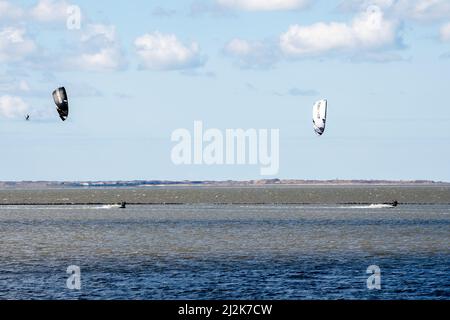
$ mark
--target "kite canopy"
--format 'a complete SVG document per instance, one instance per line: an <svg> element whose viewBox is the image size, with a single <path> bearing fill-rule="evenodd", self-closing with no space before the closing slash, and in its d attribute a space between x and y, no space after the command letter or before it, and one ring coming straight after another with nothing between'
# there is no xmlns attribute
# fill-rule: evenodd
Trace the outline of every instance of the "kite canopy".
<svg viewBox="0 0 450 320"><path fill-rule="evenodd" d="M314 104L313 109L313 127L315 132L320 136L324 133L325 129L326 120L327 112L327 101L328 100L325 99L318 101Z"/></svg>
<svg viewBox="0 0 450 320"><path fill-rule="evenodd" d="M68 118L69 112L69 110L68 99L66 91L64 87L60 87L53 92L53 98L55 103L57 107L57 110L62 121L64 121Z"/></svg>

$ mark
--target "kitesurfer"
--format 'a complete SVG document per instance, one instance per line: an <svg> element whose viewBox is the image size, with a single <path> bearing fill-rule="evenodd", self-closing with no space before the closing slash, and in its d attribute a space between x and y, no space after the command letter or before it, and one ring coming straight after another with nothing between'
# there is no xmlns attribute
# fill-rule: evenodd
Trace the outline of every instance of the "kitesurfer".
<svg viewBox="0 0 450 320"><path fill-rule="evenodd" d="M29 121L30 120L30 116L28 113L25 117L26 121Z"/></svg>
<svg viewBox="0 0 450 320"><path fill-rule="evenodd" d="M123 209L127 208L126 207L126 202L121 202L120 208Z"/></svg>
<svg viewBox="0 0 450 320"><path fill-rule="evenodd" d="M397 207L399 203L397 202L399 201L395 200L394 201L386 203L383 204L389 206L393 207Z"/></svg>

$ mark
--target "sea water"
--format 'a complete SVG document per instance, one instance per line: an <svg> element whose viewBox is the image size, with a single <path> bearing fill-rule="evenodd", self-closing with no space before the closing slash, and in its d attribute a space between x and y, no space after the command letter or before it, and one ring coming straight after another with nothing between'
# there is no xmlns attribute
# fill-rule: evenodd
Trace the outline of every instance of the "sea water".
<svg viewBox="0 0 450 320"><path fill-rule="evenodd" d="M450 299L450 204L419 204L401 205L396 208L372 205L316 204L308 205L283 204L183 204L179 205L130 205L124 210L112 205L0 205L0 299ZM68 266L80 267L81 290L72 290L67 287ZM368 267L374 265L380 268L381 289L368 289Z"/></svg>

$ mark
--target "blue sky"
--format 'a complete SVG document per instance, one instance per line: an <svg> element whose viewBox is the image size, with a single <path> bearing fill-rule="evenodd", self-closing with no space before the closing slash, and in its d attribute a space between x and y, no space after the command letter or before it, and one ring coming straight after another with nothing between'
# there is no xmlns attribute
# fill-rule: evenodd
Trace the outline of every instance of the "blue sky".
<svg viewBox="0 0 450 320"><path fill-rule="evenodd" d="M193 129L194 120L201 120L206 128L280 129L280 169L277 178L320 179L425 179L450 181L450 109L446 95L450 88L450 0L342 0L338 1L310 0L114 1L0 1L0 146L2 150L0 180L20 180L215 179L219 180L272 178L260 176L259 166L175 166L171 161L171 133L178 128ZM326 97L329 102L327 130L321 138L315 136L311 122L312 103ZM57 116L50 91L63 84L68 90L71 110L68 122L62 123ZM67 29L67 7L78 5L82 14L80 29ZM30 113L33 121L25 122L23 116Z"/></svg>

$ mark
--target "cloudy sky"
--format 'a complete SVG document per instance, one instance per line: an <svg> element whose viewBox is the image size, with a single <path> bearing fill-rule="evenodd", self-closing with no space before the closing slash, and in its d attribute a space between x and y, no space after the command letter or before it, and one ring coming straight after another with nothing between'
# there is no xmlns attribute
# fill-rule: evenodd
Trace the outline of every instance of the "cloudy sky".
<svg viewBox="0 0 450 320"><path fill-rule="evenodd" d="M450 181L450 105L446 96L450 88L450 0L208 0L164 1L0 0L0 180L201 179L261 179L259 166L175 166L171 161L171 133L178 128L193 130L194 120L201 120L206 128L280 129L280 178L333 179L429 179ZM329 100L328 128L324 136L316 138L311 125L311 106L321 97ZM62 84L69 92L71 111L69 122L62 123L57 116L51 97L51 91ZM77 11L80 7L81 17L78 28L76 19ZM24 121L24 114L31 114L31 121Z"/></svg>

